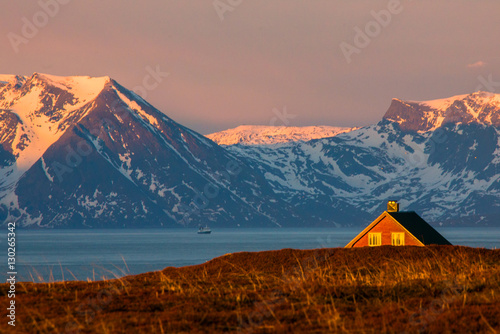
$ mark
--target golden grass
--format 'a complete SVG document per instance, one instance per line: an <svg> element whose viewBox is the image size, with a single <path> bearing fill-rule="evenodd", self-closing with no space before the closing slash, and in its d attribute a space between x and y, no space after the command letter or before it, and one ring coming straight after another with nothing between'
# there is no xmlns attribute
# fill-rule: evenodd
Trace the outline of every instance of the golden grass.
<svg viewBox="0 0 500 334"><path fill-rule="evenodd" d="M500 251L449 246L415 247L385 247L353 249L325 249L306 251L288 249L268 252L228 254L201 265L181 268L167 268L162 271L104 281L51 283L18 283L16 300L18 333L196 333L215 332L268 333L320 333L325 332L356 333L405 332L410 333L433 332L439 333L456 332L499 333L500 328ZM7 284L1 284L0 297L4 306L7 302ZM5 320L0 326L0 333L9 329Z"/></svg>

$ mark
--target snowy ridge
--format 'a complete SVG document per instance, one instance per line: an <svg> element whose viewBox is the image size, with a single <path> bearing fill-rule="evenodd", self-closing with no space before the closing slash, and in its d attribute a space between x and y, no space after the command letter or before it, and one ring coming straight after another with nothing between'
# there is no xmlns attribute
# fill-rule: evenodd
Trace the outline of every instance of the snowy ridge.
<svg viewBox="0 0 500 334"><path fill-rule="evenodd" d="M495 94L487 92L476 92L471 94L453 96L449 98L425 101L405 101L398 99L393 99L392 103L384 118L398 123L403 130L417 131L420 132L432 131L448 123L461 123L465 124L476 123L491 126L500 127L500 94Z"/></svg>
<svg viewBox="0 0 500 334"><path fill-rule="evenodd" d="M220 145L232 145L236 144L247 145L270 145L274 144L301 141L306 141L323 138L332 137L342 133L351 131L358 128L323 126L292 127L282 126L269 126L247 125L243 125L236 128L206 135L210 139Z"/></svg>

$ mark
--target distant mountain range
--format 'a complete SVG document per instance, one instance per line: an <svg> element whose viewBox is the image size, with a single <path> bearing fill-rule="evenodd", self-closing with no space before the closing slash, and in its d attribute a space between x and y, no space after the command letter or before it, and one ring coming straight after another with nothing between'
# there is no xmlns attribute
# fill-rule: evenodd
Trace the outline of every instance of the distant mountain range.
<svg viewBox="0 0 500 334"><path fill-rule="evenodd" d="M394 99L382 120L377 124L337 135L331 138L316 139L306 142L291 140L285 143L262 145L235 144L225 147L231 152L247 161L262 172L271 184L276 194L321 225L333 223L343 225L369 221L384 210L385 201L392 198L400 200L402 210L415 210L433 224L458 225L500 225L500 143L499 139L500 95L482 92L445 99L419 102ZM252 137L257 144L258 139L245 131L245 137ZM213 133L209 137L215 140L222 137ZM233 132L233 137L238 138L238 134Z"/></svg>
<svg viewBox="0 0 500 334"><path fill-rule="evenodd" d="M353 131L358 128L322 126L292 127L290 126L270 126L248 125L243 125L236 128L223 131L207 135L207 137L220 145L232 145L236 144L249 145L265 145L290 142L302 141L306 141L323 138L332 137L342 133Z"/></svg>
<svg viewBox="0 0 500 334"><path fill-rule="evenodd" d="M244 126L205 137L177 123L136 94L109 78L60 77L36 73L31 76L0 75L0 221L17 220L22 227L70 228L79 227L167 227L209 225L216 227L257 226L328 226L365 224L380 213L387 199L399 199L404 210L415 210L432 223L479 225L498 225L500 220L500 153L499 134L500 96L481 92L441 100L421 102L394 100L381 123L363 128L308 127L302 128Z"/></svg>

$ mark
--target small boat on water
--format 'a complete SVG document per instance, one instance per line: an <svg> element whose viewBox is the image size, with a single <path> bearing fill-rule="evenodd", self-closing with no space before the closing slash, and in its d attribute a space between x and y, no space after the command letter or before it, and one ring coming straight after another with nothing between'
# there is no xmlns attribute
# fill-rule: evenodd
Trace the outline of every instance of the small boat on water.
<svg viewBox="0 0 500 334"><path fill-rule="evenodd" d="M209 234L211 233L211 229L207 226L204 227L200 226L197 233L200 234Z"/></svg>

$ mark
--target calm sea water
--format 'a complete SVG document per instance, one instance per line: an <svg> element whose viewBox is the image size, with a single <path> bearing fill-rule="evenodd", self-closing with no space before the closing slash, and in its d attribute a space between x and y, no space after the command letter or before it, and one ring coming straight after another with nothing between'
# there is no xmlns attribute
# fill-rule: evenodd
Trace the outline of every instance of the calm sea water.
<svg viewBox="0 0 500 334"><path fill-rule="evenodd" d="M233 252L273 250L287 248L306 249L342 247L360 232L360 228L338 228L334 229L318 228L304 229L215 229L211 235L198 235L194 229L168 229L86 230L16 230L16 257L18 277L22 281L44 281L102 279L159 270L169 266L178 267L203 263L218 256ZM440 228L437 230L453 244L475 247L500 248L500 228ZM5 265L7 256L6 231L0 234ZM7 271L6 264L0 274L5 278Z"/></svg>

